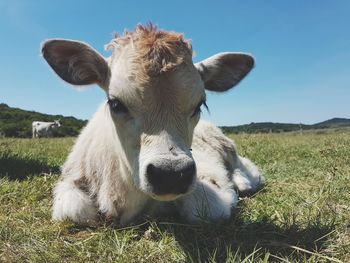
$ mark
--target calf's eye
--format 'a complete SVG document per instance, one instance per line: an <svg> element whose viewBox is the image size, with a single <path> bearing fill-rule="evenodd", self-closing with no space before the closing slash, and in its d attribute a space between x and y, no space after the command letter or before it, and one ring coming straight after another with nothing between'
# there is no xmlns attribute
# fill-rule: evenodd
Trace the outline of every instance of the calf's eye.
<svg viewBox="0 0 350 263"><path fill-rule="evenodd" d="M108 99L108 103L111 110L116 113L128 113L128 109L127 108L120 100L116 99Z"/></svg>
<svg viewBox="0 0 350 263"><path fill-rule="evenodd" d="M195 109L191 117L194 117L202 112L201 109L202 104L204 107L205 105L205 107L208 111L208 107L205 100L204 100L200 102Z"/></svg>

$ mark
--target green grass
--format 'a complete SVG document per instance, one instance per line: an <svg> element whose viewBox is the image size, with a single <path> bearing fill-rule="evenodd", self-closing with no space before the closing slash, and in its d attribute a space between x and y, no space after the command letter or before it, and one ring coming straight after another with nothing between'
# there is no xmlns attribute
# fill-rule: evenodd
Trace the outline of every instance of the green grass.
<svg viewBox="0 0 350 263"><path fill-rule="evenodd" d="M350 262L350 133L330 133L328 134L305 134L301 136L296 134L234 135L240 153L256 162L266 177L267 183L264 189L254 196L240 200L232 218L227 222L220 224L207 224L192 226L175 219L158 222L150 220L136 226L120 229L105 225L90 227L82 227L69 222L57 223L51 221L50 209L52 201L52 187L58 178L59 167L64 161L74 141L72 138L31 140L27 139L0 139L0 262L200 262Z"/></svg>

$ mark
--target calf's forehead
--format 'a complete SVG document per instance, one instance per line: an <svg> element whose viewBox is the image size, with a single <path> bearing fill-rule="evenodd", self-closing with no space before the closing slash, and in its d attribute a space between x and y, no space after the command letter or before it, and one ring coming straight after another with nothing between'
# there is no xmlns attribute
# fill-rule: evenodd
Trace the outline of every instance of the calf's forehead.
<svg viewBox="0 0 350 263"><path fill-rule="evenodd" d="M147 77L147 81L143 78L137 78L138 73L130 71L132 67L127 63L122 65L117 64L112 66L110 87L108 92L110 97L115 97L120 99L129 106L136 108L133 110L150 110L154 108L158 108L164 105L175 106L182 111L187 111L197 105L199 101L205 98L204 86L200 76L192 62L180 65L172 70L153 77Z"/></svg>
<svg viewBox="0 0 350 263"><path fill-rule="evenodd" d="M142 92L144 95L144 104L153 103L157 105L169 105L177 107L181 112L193 107L193 104L198 104L199 101L205 96L203 84L198 73L193 65L181 65L174 70L169 72L164 73L154 80L153 85L147 86L142 88Z"/></svg>

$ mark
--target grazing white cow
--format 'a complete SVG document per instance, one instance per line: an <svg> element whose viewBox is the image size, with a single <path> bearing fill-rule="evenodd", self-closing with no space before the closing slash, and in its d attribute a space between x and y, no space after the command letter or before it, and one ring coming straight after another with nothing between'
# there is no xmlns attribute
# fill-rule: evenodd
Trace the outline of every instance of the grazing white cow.
<svg viewBox="0 0 350 263"><path fill-rule="evenodd" d="M140 25L132 32L128 32L113 39L107 48L112 50L112 56L105 59L87 44L69 40L55 39L46 41L42 48L42 55L55 72L64 80L74 85L98 84L106 93L107 99L100 107L79 136L67 160L62 168L62 175L54 190L53 219L58 220L70 219L79 223L93 222L102 215L121 225L129 224L145 213L154 214L161 213L170 207L177 210L190 222L196 222L201 219L213 221L229 217L237 199L236 190L243 192L253 192L261 185L263 178L254 164L247 159L239 156L232 141L225 137L219 129L206 122L199 122L201 107L206 101L205 89L218 92L226 91L237 84L252 69L254 62L252 56L242 53L220 53L196 64L192 63L192 47L179 33L160 31L151 25L145 26Z"/></svg>
<svg viewBox="0 0 350 263"><path fill-rule="evenodd" d="M47 137L52 137L53 133L54 130L58 129L61 125L59 121L60 120L54 120L54 122L46 122L36 121L32 122L32 138Z"/></svg>

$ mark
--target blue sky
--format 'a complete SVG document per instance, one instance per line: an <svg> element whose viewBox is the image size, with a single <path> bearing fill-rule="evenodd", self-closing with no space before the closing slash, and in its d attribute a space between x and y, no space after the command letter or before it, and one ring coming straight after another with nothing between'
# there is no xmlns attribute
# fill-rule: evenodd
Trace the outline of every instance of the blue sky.
<svg viewBox="0 0 350 263"><path fill-rule="evenodd" d="M77 90L66 84L53 74L39 54L40 43L47 38L65 38L81 40L89 43L107 57L109 52L104 51L103 46L110 41L114 32L122 32L125 28L132 29L139 23L153 22L163 29L182 32L190 39L197 54L193 61L199 61L218 52L227 51L247 52L253 54L256 60L256 66L246 79L234 89L226 93L208 93L208 103L211 112L210 116L205 113L203 117L219 125L232 125L265 121L303 123L313 123L334 117L350 117L350 0L323 1L302 0L288 1L270 0L232 1L159 1L113 1L63 0L57 1L31 0L0 0L0 101L15 107L52 114L59 114L88 119L106 96L98 87L92 86L83 90Z"/></svg>

